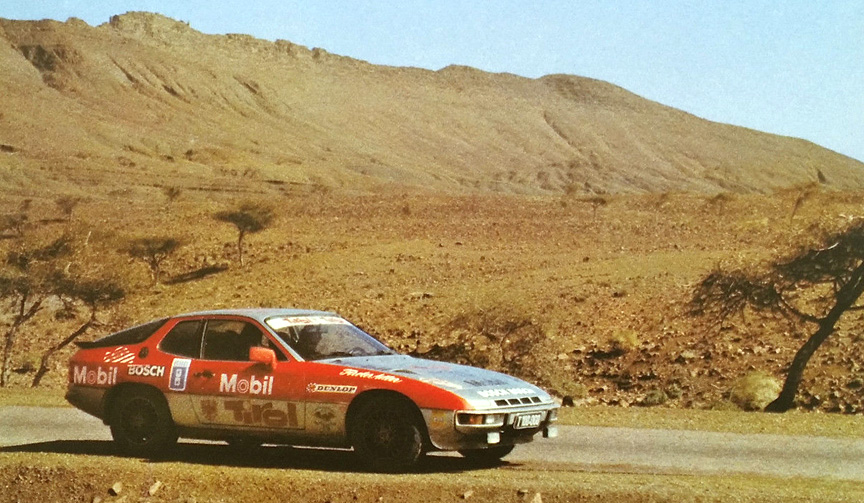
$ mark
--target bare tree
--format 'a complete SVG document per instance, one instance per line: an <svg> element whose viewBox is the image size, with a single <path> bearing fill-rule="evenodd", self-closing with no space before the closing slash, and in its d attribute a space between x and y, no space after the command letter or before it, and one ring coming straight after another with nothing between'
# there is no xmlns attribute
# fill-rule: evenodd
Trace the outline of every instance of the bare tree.
<svg viewBox="0 0 864 503"><path fill-rule="evenodd" d="M609 203L609 199L603 195L593 195L595 196L586 197L579 200L585 202L591 205L592 209L592 218L596 221L597 212L600 207L604 207Z"/></svg>
<svg viewBox="0 0 864 503"><path fill-rule="evenodd" d="M153 285L158 285L160 281L161 269L161 264L178 249L183 245L178 239L167 237L153 237L151 238L139 238L131 240L125 249L130 256L145 263L149 267Z"/></svg>
<svg viewBox="0 0 864 503"><path fill-rule="evenodd" d="M810 326L816 329L793 357L781 394L764 409L770 412L784 412L792 407L806 366L813 354L834 331L837 323L845 313L864 309L859 302L864 291L864 222L857 222L839 232L826 236L819 245L806 248L786 259L778 259L756 272L717 270L707 275L695 288L690 306L692 314L710 316L721 322L729 316L749 309L766 316L779 316L802 328Z"/></svg>
<svg viewBox="0 0 864 503"><path fill-rule="evenodd" d="M58 259L71 253L71 246L69 238L63 237L46 246L15 251L8 254L0 272L0 299L7 302L5 309L9 311L11 320L3 335L3 352L0 364L0 387L4 387L8 382L9 365L13 348L21 327L43 309L46 300L56 293L62 273L57 267Z"/></svg>
<svg viewBox="0 0 864 503"><path fill-rule="evenodd" d="M790 215L790 222L793 222L795 216L805 203L814 198L814 196L818 194L819 190L819 186L816 182L794 187L791 190L795 196L795 200Z"/></svg>
<svg viewBox="0 0 864 503"><path fill-rule="evenodd" d="M115 281L107 278L89 279L81 279L65 278L57 282L56 294L63 302L64 308L55 315L61 318L78 318L81 306L86 312L85 319L79 326L62 340L48 348L41 356L40 365L35 374L31 386L36 388L50 368L49 361L54 354L70 344L92 327L98 325L97 314L104 309L122 300L125 296L125 290Z"/></svg>
<svg viewBox="0 0 864 503"><path fill-rule="evenodd" d="M233 224L238 232L237 248L238 252L238 259L241 266L244 266L243 249L243 243L245 235L262 231L271 225L274 219L274 211L268 206L252 202L244 202L237 209L218 212L214 216L217 220Z"/></svg>

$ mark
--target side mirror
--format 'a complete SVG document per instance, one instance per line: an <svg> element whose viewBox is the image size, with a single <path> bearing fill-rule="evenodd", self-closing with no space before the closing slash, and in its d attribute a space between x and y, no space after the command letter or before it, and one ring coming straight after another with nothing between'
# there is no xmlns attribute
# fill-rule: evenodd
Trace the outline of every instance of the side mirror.
<svg viewBox="0 0 864 503"><path fill-rule="evenodd" d="M277 365L277 359L275 351L273 349L261 347L251 347L249 351L249 360L256 363L264 365L269 370L274 370Z"/></svg>

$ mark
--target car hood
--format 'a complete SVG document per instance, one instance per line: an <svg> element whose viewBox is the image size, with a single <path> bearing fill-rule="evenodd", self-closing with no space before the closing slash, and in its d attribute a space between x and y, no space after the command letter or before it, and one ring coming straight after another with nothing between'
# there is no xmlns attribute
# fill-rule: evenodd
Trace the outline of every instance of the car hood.
<svg viewBox="0 0 864 503"><path fill-rule="evenodd" d="M497 372L469 366L424 359L403 355L342 358L328 362L357 368L383 372L433 385L459 395L477 408L488 408L505 405L521 405L529 403L547 403L552 401L551 396L540 388L517 378ZM514 403L526 398L534 401Z"/></svg>

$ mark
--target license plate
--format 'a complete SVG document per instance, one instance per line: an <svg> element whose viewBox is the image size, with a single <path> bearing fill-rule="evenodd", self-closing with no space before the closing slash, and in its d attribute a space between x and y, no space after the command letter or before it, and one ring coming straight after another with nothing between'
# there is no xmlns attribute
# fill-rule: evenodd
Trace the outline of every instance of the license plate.
<svg viewBox="0 0 864 503"><path fill-rule="evenodd" d="M516 416L515 420L513 424L515 429L522 429L535 428L539 427L541 423L545 413L532 413L530 414L524 414Z"/></svg>

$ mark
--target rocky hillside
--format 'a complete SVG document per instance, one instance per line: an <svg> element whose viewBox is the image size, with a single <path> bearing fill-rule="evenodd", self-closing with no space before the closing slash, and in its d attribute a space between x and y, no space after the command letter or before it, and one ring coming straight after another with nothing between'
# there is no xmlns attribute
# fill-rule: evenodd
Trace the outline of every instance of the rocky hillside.
<svg viewBox="0 0 864 503"><path fill-rule="evenodd" d="M394 188L421 188L450 193L479 191L536 194L617 192L720 191L763 191L817 181L831 188L864 187L864 164L804 141L711 122L640 97L608 83L575 76L555 75L532 79L453 66L436 71L379 66L282 41L270 42L243 35L204 35L184 23L151 13L127 13L95 28L74 18L65 22L0 20L0 188L26 197L34 191L108 193L114 190L174 186L185 188L252 191L320 188L366 192Z"/></svg>

